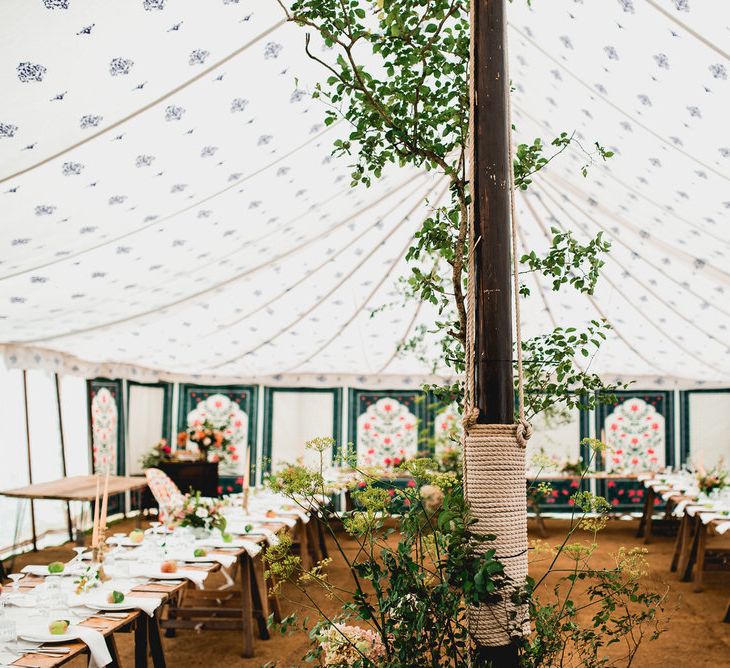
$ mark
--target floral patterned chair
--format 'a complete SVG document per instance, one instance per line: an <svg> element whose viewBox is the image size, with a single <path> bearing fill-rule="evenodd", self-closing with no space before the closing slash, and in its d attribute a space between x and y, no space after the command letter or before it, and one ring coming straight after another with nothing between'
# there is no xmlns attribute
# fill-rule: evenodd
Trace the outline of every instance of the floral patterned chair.
<svg viewBox="0 0 730 668"><path fill-rule="evenodd" d="M159 506L159 518L162 522L166 521L165 514L165 509L169 508L182 502L183 495L175 483L162 470L155 468L149 468L145 470L145 476L151 492Z"/></svg>

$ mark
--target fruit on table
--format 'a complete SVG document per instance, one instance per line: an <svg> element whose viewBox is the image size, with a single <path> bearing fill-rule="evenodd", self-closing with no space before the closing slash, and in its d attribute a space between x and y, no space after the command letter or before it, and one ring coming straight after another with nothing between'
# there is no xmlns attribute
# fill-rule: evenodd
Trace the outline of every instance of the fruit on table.
<svg viewBox="0 0 730 668"><path fill-rule="evenodd" d="M125 595L121 592L115 590L108 593L107 598L107 602L110 604L119 604L124 601Z"/></svg>
<svg viewBox="0 0 730 668"><path fill-rule="evenodd" d="M268 518L273 518L277 516L276 512L272 510L268 510L265 515Z"/></svg>
<svg viewBox="0 0 730 668"><path fill-rule="evenodd" d="M65 567L64 563L60 562L53 562L48 565L48 572L54 574L61 573L64 571Z"/></svg>
<svg viewBox="0 0 730 668"><path fill-rule="evenodd" d="M247 533L251 532L253 529L253 525L251 524L246 524L244 528L244 531Z"/></svg>
<svg viewBox="0 0 730 668"><path fill-rule="evenodd" d="M168 560L161 563L160 569L162 573L176 573L178 569L177 562L172 560Z"/></svg>
<svg viewBox="0 0 730 668"><path fill-rule="evenodd" d="M50 622L48 628L50 634L55 635L61 635L65 634L69 626L70 622L67 620L55 620Z"/></svg>
<svg viewBox="0 0 730 668"><path fill-rule="evenodd" d="M131 542L136 543L141 543L144 539L144 532L140 529L133 529L129 534L129 538Z"/></svg>
<svg viewBox="0 0 730 668"><path fill-rule="evenodd" d="M207 551L205 549L201 548L196 548L194 551L194 557L204 557L207 555Z"/></svg>
<svg viewBox="0 0 730 668"><path fill-rule="evenodd" d="M222 540L226 543L230 543L234 540L232 534L228 533L223 533L222 536Z"/></svg>

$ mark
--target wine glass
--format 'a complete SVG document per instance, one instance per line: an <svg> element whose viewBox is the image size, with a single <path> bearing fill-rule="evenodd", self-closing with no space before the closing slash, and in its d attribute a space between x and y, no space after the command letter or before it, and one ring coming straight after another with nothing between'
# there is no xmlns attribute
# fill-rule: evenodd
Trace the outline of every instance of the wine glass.
<svg viewBox="0 0 730 668"><path fill-rule="evenodd" d="M88 549L84 546L79 546L81 547L74 547L73 549L76 554L72 561L72 563L80 563L82 560L82 556L87 550Z"/></svg>
<svg viewBox="0 0 730 668"><path fill-rule="evenodd" d="M19 581L24 578L24 574L20 573L12 573L7 576L13 581L13 587L12 591L15 593L19 593Z"/></svg>

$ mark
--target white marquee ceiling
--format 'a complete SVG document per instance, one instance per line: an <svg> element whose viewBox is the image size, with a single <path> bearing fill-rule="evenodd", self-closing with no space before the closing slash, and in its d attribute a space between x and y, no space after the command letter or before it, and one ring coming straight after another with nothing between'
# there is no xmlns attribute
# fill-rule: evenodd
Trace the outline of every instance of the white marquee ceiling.
<svg viewBox="0 0 730 668"><path fill-rule="evenodd" d="M322 105L307 94L322 73L303 53L303 32L284 23L276 0L109 0L102 4L75 0L4 0L0 7L0 334L11 366L43 366L81 373L175 378L198 377L288 383L414 384L429 378L429 370L413 356L395 356L396 346L420 324L434 319L430 308L413 304L371 313L378 306L398 300L396 279L408 271L402 256L425 210L424 197L436 203L445 189L438 177L395 169L369 190L349 188L348 160L330 158L331 141L345 128L324 128ZM535 284L522 313L528 336L604 316L614 325L615 334L590 367L607 375L665 383L730 385L728 343L730 272L730 136L727 129L729 56L719 48L728 42L730 8L691 0L633 0L516 2L509 5L514 117L520 142L573 130L587 148L596 140L617 152L607 165L594 165L585 179L578 172L584 158L576 151L559 157L518 201L521 244L543 250L550 226L574 228L584 239L602 229L614 245L595 297L551 293L549 283Z"/></svg>

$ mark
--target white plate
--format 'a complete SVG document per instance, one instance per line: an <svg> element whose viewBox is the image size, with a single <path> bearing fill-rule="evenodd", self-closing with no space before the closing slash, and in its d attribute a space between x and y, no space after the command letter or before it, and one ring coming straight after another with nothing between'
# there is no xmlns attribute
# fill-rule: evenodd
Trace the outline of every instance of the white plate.
<svg viewBox="0 0 730 668"><path fill-rule="evenodd" d="M172 573L167 573L159 571L149 571L142 574L148 577L155 579L164 580L185 580L184 576L181 576L178 569L178 572Z"/></svg>
<svg viewBox="0 0 730 668"><path fill-rule="evenodd" d="M79 639L79 636L75 626L69 626L66 633L58 635L52 634L48 631L47 627L36 625L25 630L21 629L18 634L21 639L31 642L52 643L67 642Z"/></svg>
<svg viewBox="0 0 730 668"><path fill-rule="evenodd" d="M110 603L105 599L109 592L96 592L88 597L84 605L88 608L106 610L110 611L117 610L129 610L134 608L134 605L128 603L125 596L125 601L118 603Z"/></svg>

